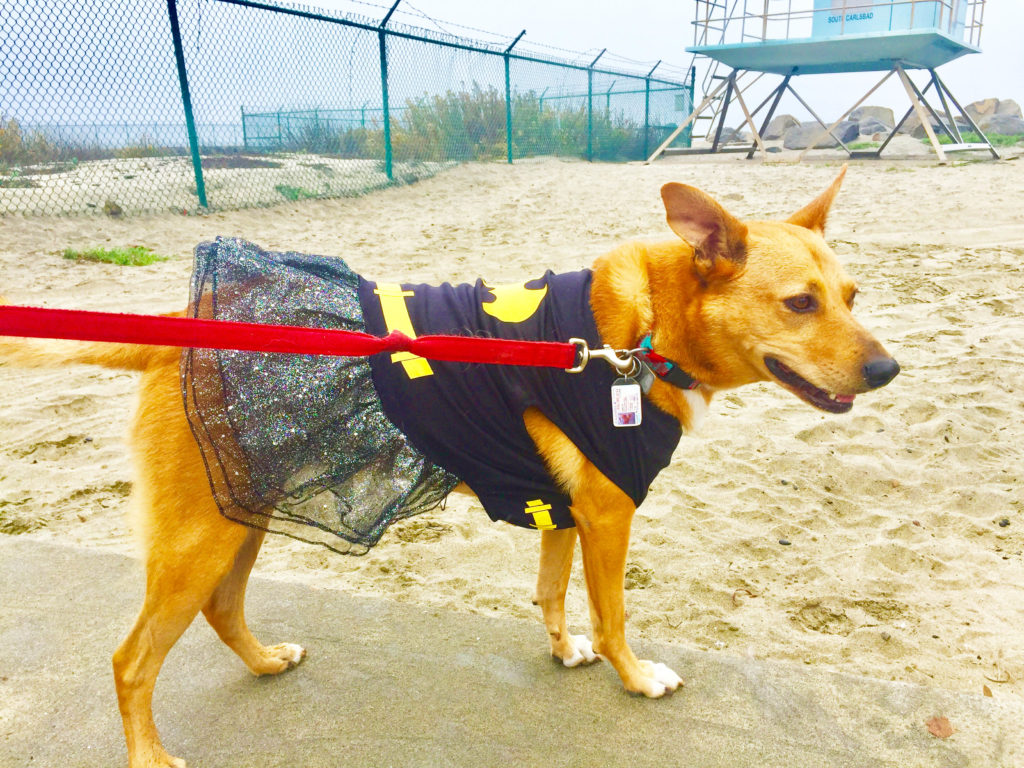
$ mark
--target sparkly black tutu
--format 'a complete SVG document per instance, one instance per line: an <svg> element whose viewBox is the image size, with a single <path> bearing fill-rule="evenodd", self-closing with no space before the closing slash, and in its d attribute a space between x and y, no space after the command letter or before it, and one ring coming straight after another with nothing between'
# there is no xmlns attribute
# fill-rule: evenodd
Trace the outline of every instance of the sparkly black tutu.
<svg viewBox="0 0 1024 768"><path fill-rule="evenodd" d="M326 546L339 552L360 553L373 546L392 522L438 506L459 480L427 460L385 416L371 379L367 358L277 354L186 348L181 357L181 380L186 414L204 460L216 502L225 516L244 524ZM196 248L189 315L200 318L363 331L364 325L358 294L358 276L340 259L294 253L270 253L240 239L219 238Z"/></svg>

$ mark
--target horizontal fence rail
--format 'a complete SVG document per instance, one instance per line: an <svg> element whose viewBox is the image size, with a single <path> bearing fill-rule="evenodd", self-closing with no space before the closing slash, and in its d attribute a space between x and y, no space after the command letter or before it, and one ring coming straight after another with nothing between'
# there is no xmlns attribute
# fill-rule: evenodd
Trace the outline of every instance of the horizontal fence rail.
<svg viewBox="0 0 1024 768"><path fill-rule="evenodd" d="M351 196L420 179L467 161L514 161L527 157L551 155L612 162L644 159L693 109L693 82L611 70L600 65L551 60L515 50L518 37L508 46L492 45L394 24L308 8L253 0L94 0L89 3L66 3L59 0L7 0L0 26L0 214L169 211L185 212L258 206L303 199Z"/></svg>

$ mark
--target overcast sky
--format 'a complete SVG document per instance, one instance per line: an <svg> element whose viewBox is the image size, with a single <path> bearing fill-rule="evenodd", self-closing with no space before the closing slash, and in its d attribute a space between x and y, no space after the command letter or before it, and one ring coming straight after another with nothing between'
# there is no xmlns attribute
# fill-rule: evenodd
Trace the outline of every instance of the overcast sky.
<svg viewBox="0 0 1024 768"><path fill-rule="evenodd" d="M689 0L584 0L403 0L393 20L479 39L488 39L483 32L495 33L510 39L526 28L524 40L565 50L547 50L552 54L570 58L578 51L580 60L588 60L607 46L609 52L602 61L608 65L646 71L659 59L664 60L663 73L680 76L690 65L691 56L684 49L693 39L691 22L696 4ZM1013 98L1024 105L1024 0L990 0L986 3L980 55L970 55L940 67L939 74L963 104L986 97ZM797 89L826 120L838 115L864 94L882 75L868 74L804 76L793 81ZM380 19L391 3L386 0L312 0L313 4ZM902 87L891 81L868 102L889 106L900 112L910 107ZM801 119L807 119L795 103L783 104ZM811 0L796 1L793 6L811 8Z"/></svg>

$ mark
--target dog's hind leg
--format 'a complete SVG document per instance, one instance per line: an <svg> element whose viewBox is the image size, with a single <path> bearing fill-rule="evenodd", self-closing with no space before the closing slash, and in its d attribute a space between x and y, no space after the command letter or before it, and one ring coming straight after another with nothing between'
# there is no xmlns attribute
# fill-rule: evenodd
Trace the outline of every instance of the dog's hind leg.
<svg viewBox="0 0 1024 768"><path fill-rule="evenodd" d="M589 639L584 635L571 635L568 630L564 607L565 597L571 572L575 547L578 538L575 528L542 531L540 563L534 603L541 608L551 647L552 656L559 658L565 667L574 667L597 659Z"/></svg>
<svg viewBox="0 0 1024 768"><path fill-rule="evenodd" d="M223 641L238 654L254 675L273 675L294 667L305 657L305 649L289 642L267 647L259 643L247 626L244 617L244 604L247 581L265 535L265 531L249 528L245 541L238 553L233 567L217 586L209 600L203 608L204 615Z"/></svg>
<svg viewBox="0 0 1024 768"><path fill-rule="evenodd" d="M240 632L242 599L248 574L262 541L262 533L224 518L215 503L200 452L184 415L177 362L171 357L164 366L146 371L141 380L139 404L132 432L136 470L135 501L140 531L146 543L146 591L142 609L131 631L113 657L115 683L132 768L179 767L185 763L170 756L161 745L152 714L153 687L167 653L201 610L207 607L216 628L249 663L253 646L259 646L247 631Z"/></svg>
<svg viewBox="0 0 1024 768"><path fill-rule="evenodd" d="M214 507L214 517L190 515L171 501L164 515L182 515L188 521L181 524L187 531L171 541L154 540L147 557L146 593L141 611L131 631L114 655L113 663L116 689L125 732L131 768L184 766L184 762L168 755L161 745L152 714L152 696L157 677L166 655L214 592L220 582L229 574L246 539L247 529L221 517Z"/></svg>

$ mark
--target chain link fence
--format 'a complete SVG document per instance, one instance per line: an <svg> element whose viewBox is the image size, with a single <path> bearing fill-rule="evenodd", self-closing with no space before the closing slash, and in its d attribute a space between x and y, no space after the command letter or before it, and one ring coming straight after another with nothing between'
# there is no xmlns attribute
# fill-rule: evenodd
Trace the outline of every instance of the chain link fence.
<svg viewBox="0 0 1024 768"><path fill-rule="evenodd" d="M458 163L554 155L615 162L644 159L693 109L693 83L602 69L599 58L588 66L517 53L514 47L478 42L395 24L290 5L245 0L5 0L0 20L0 214L33 214L166 211L185 212L270 205L288 200L360 195L372 190L424 178Z"/></svg>

